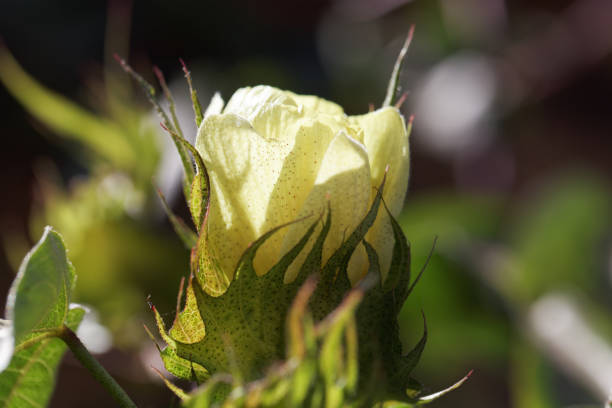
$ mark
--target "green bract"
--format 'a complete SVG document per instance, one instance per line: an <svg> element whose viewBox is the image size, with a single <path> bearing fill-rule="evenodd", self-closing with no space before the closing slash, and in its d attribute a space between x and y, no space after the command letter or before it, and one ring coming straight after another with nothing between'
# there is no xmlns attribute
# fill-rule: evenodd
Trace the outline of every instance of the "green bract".
<svg viewBox="0 0 612 408"><path fill-rule="evenodd" d="M400 211L407 187L409 167L408 128L397 108L388 106L361 116L346 116L339 105L313 96L302 96L266 86L239 89L224 108L217 97L200 124L195 148L171 130L172 137L191 152L197 168L187 200L198 232L192 252L191 272L183 308L168 331L156 310L157 325L168 346L161 353L167 369L177 376L199 382L214 374L232 373L234 385L219 387L226 392L240 382L279 376L265 373L273 363L286 359L281 374L304 392L287 394L287 384L280 386L280 401L299 406L318 385L328 406L339 406L352 398L393 395L403 399L417 395L418 383L409 377L424 347L426 334L411 352L403 356L397 328L397 314L412 288L410 280L410 253L407 241L394 217ZM310 276L316 283L301 307L308 306L309 313L297 312L292 304L298 291ZM314 330L311 338L300 338L294 332ZM371 384L384 377L384 386ZM354 299L349 307L343 299Z"/></svg>

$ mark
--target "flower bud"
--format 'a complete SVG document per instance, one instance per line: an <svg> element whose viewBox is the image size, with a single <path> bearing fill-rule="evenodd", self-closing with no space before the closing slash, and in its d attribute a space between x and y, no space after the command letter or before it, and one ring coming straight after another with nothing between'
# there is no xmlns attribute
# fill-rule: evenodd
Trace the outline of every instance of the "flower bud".
<svg viewBox="0 0 612 408"><path fill-rule="evenodd" d="M323 250L324 263L364 218L388 168L383 198L392 215L397 216L402 206L407 187L409 171L408 134L404 120L397 108L387 107L359 116L347 116L339 105L314 96L304 96L266 86L238 89L220 113L208 115L199 128L196 144L210 177L210 209L207 222L209 244L227 278L231 280L239 259L247 247L264 233L275 227L310 215L319 217L329 205L332 213L332 225ZM254 265L258 275L264 274L303 237L310 222L297 222L271 236L258 250ZM387 212L381 210L365 238L378 251L383 280L390 264L394 240ZM360 245L353 254L348 267L349 277L353 285L367 273L368 263L364 248ZM292 263L285 276L287 283L294 279L308 251L308 245ZM314 242L315 233L310 239L309 246Z"/></svg>

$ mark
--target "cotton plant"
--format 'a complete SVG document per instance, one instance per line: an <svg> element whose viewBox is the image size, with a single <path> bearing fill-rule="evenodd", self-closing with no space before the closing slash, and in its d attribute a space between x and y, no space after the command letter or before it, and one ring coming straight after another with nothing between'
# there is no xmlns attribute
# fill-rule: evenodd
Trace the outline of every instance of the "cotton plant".
<svg viewBox="0 0 612 408"><path fill-rule="evenodd" d="M410 120L406 121L400 112L396 89L401 65L412 35L412 30L397 61L383 106L362 115L348 117L339 105L315 96L305 96L267 86L241 88L225 103L217 95L205 111L192 85L189 71L184 67L192 99L198 133L194 146L183 137L172 108L169 114L151 97L162 119L162 126L173 139L184 167L183 191L195 229L172 212L160 195L176 233L191 251L189 276L181 281L176 315L169 329L151 299L150 304L163 345L147 327L148 333L157 346L166 369L176 377L199 384L195 391L185 391L160 373L164 381L186 407L308 406L315 407L367 406L406 407L426 404L461 384L465 379L446 390L427 396L412 374L427 341L426 325L419 342L405 352L399 339L398 312L423 273L411 274L410 247L396 219L402 207L408 184ZM26 323L48 319L46 312L28 299L41 298L66 310L74 278L56 280L72 270L58 234L48 228L34 254L53 236L55 240L40 263L27 256L7 303L16 353L0 379L0 396L11 406L21 406L14 395L34 395L29 382L12 381L14 375L33 376L18 365L32 345L63 339L73 352L123 407L136 406L81 346L73 331L78 321L68 322L68 315L55 316L51 327L24 324L19 316L27 316ZM121 59L122 66L152 95L152 88ZM44 291L38 280L54 279L56 291ZM161 81L171 107L173 98ZM32 290L21 282L35 282Z"/></svg>

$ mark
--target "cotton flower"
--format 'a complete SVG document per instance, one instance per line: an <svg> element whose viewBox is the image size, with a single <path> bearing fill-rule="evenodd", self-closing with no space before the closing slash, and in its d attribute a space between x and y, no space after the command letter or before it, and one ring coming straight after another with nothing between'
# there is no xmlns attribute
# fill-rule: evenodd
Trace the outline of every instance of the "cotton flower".
<svg viewBox="0 0 612 408"><path fill-rule="evenodd" d="M387 107L359 116L347 116L338 104L313 96L304 96L266 86L238 89L223 109L219 107L202 122L197 135L196 148L204 160L211 182L210 210L207 224L210 248L230 280L239 259L250 243L272 228L310 215L316 217L323 213L329 204L332 212L332 225L323 250L324 263L364 218L388 167L383 197L392 215L397 216L401 209L407 188L409 171L409 154L408 135L403 117L395 107ZM311 222L303 221L294 223L275 234L260 248L255 259L255 270L260 275L264 274L291 248L303 237ZM383 279L389 267L394 240L387 213L381 208L375 221L365 238L379 253ZM368 265L363 247L359 246L350 259L348 274L353 284L365 275ZM285 282L294 279L308 251L308 246L292 263L285 277ZM314 241L316 234L310 238L309 247Z"/></svg>

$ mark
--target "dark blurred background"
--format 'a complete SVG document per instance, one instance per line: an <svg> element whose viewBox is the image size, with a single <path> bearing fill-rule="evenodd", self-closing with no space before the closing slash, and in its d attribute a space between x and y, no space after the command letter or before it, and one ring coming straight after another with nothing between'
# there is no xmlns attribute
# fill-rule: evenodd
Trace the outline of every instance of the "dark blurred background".
<svg viewBox="0 0 612 408"><path fill-rule="evenodd" d="M175 211L187 215L177 194L178 166L140 90L121 73L111 55L116 51L153 83L152 65L160 66L174 92L185 135L193 137L195 131L178 57L187 61L204 105L217 90L227 101L237 87L262 83L334 100L350 115L366 112L370 103L380 107L396 56L412 23L417 26L400 81L407 98L401 109L406 116L414 114L410 191L400 221L412 244L415 271L423 264L435 235L439 242L423 280L402 311L402 334L408 348L421 335L420 309L427 315L430 340L416 374L430 392L445 387L475 368L470 382L433 405L441 407L553 407L603 404L612 387L612 103L612 3L607 0L435 0L183 1L93 1L3 0L0 27L5 57L0 67L1 134L0 285L3 300L21 259L49 222L64 234L79 276L77 298L99 311L104 339L99 358L142 406L169 406L174 399L147 367L160 364L141 326L152 323L145 300L149 294L170 321L179 278L187 273L187 255L159 208L150 178L163 189ZM62 366L51 406L111 406L112 401L69 355ZM134 152L109 152L90 138L89 117L67 129L55 123L68 115L66 103L82 114L102 118L108 129L118 130ZM24 79L6 49L36 83ZM123 153L138 164L125 167Z"/></svg>

